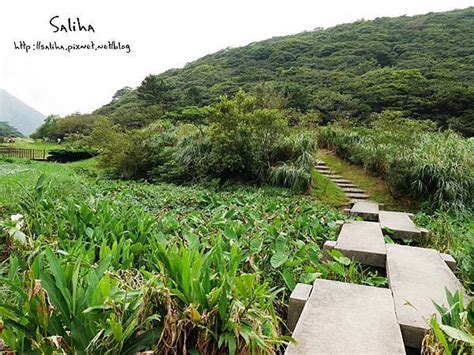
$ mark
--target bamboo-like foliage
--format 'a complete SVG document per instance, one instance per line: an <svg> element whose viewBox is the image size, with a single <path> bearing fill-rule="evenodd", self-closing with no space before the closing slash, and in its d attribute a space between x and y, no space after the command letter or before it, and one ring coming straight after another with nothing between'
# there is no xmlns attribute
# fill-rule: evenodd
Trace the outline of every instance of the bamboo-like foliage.
<svg viewBox="0 0 474 355"><path fill-rule="evenodd" d="M419 122L401 119L395 121L380 119L372 128L360 127L350 129L334 126L325 127L320 129L319 137L321 144L334 150L342 157L356 164L362 165L368 170L386 178L397 192L411 195L415 198L429 202L433 208L468 210L472 210L474 197L474 141L470 139L465 139L451 131L441 132L435 132L430 122Z"/></svg>

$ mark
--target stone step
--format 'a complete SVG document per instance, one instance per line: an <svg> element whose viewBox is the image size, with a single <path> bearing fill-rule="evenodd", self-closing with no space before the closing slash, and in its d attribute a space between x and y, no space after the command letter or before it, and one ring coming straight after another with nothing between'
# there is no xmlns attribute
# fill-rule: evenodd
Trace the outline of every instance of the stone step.
<svg viewBox="0 0 474 355"><path fill-rule="evenodd" d="M405 354L401 333L396 320L391 293L388 289L359 285L327 280L316 280L309 298L304 307L292 336L296 339L296 344L290 344L286 350L285 354L340 354L344 353L359 354Z"/></svg>
<svg viewBox="0 0 474 355"><path fill-rule="evenodd" d="M379 221L383 229L387 229L392 231L393 233L392 237L396 239L415 239L420 237L422 233L427 232L423 229L417 227L411 218L412 215L404 212L384 211L379 211Z"/></svg>
<svg viewBox="0 0 474 355"><path fill-rule="evenodd" d="M389 284L393 295L397 319L402 331L404 341L406 345L415 348L421 347L423 337L429 328L428 322L432 315L437 313L434 306L433 302L447 306L445 288L452 293L462 288L461 284L438 252L432 249L428 249L394 244L386 244L387 253L386 266Z"/></svg>
<svg viewBox="0 0 474 355"><path fill-rule="evenodd" d="M378 222L379 218L380 205L377 203L369 201L362 201L360 202L356 202L351 208L349 212L350 215L360 217L367 221L373 221Z"/></svg>
<svg viewBox="0 0 474 355"><path fill-rule="evenodd" d="M345 187L350 188L358 188L355 184L351 183L338 182L334 182L341 188Z"/></svg>
<svg viewBox="0 0 474 355"><path fill-rule="evenodd" d="M334 175L334 173L330 170L322 170L316 169L317 172L323 175Z"/></svg>
<svg viewBox="0 0 474 355"><path fill-rule="evenodd" d="M347 193L365 193L365 191L359 188L353 187L342 187L341 190Z"/></svg>
<svg viewBox="0 0 474 355"><path fill-rule="evenodd" d="M368 200L366 199L350 199L350 204L354 204L358 202L363 202Z"/></svg>
<svg viewBox="0 0 474 355"><path fill-rule="evenodd" d="M334 175L341 176L337 174L331 170L323 170L325 171L321 171L319 172L323 175Z"/></svg>
<svg viewBox="0 0 474 355"><path fill-rule="evenodd" d="M288 328L292 333L299 319L305 305L311 293L312 289L312 285L306 284L298 283L292 292L290 298L288 308L287 322Z"/></svg>
<svg viewBox="0 0 474 355"><path fill-rule="evenodd" d="M317 167L316 165L316 170L321 171L329 171L331 170L328 166L324 165L318 165Z"/></svg>
<svg viewBox="0 0 474 355"><path fill-rule="evenodd" d="M326 177L332 180L338 179L342 179L342 176L336 174L330 173L326 174L322 174Z"/></svg>
<svg viewBox="0 0 474 355"><path fill-rule="evenodd" d="M350 221L343 224L337 240L334 246L334 249L338 250L347 257L366 265L381 267L385 267L386 249L384 238L380 224L376 222L358 221Z"/></svg>
<svg viewBox="0 0 474 355"><path fill-rule="evenodd" d="M332 182L339 183L352 184L354 183L350 180L345 179L341 178L337 178L332 180L334 181Z"/></svg>
<svg viewBox="0 0 474 355"><path fill-rule="evenodd" d="M368 194L364 193L356 193L348 192L350 193L346 193L347 197L352 199L356 199L363 200L368 199L370 196Z"/></svg>

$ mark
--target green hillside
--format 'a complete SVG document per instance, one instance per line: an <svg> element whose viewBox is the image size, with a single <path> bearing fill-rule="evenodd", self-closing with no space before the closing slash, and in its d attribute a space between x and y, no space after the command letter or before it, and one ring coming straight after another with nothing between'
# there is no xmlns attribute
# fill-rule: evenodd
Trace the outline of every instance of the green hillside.
<svg viewBox="0 0 474 355"><path fill-rule="evenodd" d="M22 137L22 134L15 128L11 126L6 122L0 122L0 138L9 137Z"/></svg>
<svg viewBox="0 0 474 355"><path fill-rule="evenodd" d="M24 135L28 135L32 133L42 124L45 117L42 113L31 107L10 93L3 89L0 89L0 121L3 121L16 128Z"/></svg>
<svg viewBox="0 0 474 355"><path fill-rule="evenodd" d="M158 75L152 75L146 78L137 90L126 89L116 94L115 100L95 112L113 116L118 120L126 113L133 112L134 117L148 106L160 107L163 111L180 109L187 106L202 106L215 102L221 94L234 94L240 87L253 93L263 84L285 96L285 106L303 111L314 111L323 123L341 118L366 119L371 112L378 112L388 109L401 111L409 118L426 118L436 121L443 129L449 126L469 136L474 134L473 117L474 85L474 7L465 9L410 17L380 18L370 21L361 20L353 23L256 42L240 48L225 49L192 62L181 69L173 69Z"/></svg>

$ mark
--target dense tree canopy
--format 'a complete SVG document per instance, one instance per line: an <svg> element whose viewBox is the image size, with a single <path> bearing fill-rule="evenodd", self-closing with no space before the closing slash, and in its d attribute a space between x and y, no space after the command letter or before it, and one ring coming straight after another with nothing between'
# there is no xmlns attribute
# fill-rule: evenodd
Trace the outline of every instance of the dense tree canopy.
<svg viewBox="0 0 474 355"><path fill-rule="evenodd" d="M409 17L381 18L371 21L360 20L354 23L256 42L240 48L225 49L188 64L183 69L173 69L159 75L149 75L135 91L127 91L120 97L97 111L101 114L113 113L132 106L158 106L167 111L178 111L187 106L204 106L218 101L218 97L224 94L233 94L240 88L255 94L261 84L270 85L284 96L286 107L304 111L319 111L324 122L350 117L364 120L373 112L380 112L387 109L400 111L410 118L433 119L442 129L450 126L470 136L474 134L472 125L474 94L474 41L474 8Z"/></svg>

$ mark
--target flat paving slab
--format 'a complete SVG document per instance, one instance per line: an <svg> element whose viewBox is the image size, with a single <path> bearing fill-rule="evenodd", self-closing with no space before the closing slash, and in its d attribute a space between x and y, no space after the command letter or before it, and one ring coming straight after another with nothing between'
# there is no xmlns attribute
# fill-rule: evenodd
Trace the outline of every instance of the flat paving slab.
<svg viewBox="0 0 474 355"><path fill-rule="evenodd" d="M415 239L421 236L422 231L414 223L410 217L408 213L401 212L385 211L379 211L379 220L380 224L383 229L389 229L393 231L393 237L396 239Z"/></svg>
<svg viewBox="0 0 474 355"><path fill-rule="evenodd" d="M344 222L339 235L334 249L341 251L345 256L353 259L363 264L380 267L384 267L386 258L386 247L382 230L379 223L375 222L359 221Z"/></svg>
<svg viewBox="0 0 474 355"><path fill-rule="evenodd" d="M445 287L452 293L462 288L461 284L436 250L392 244L386 244L387 256L386 265L388 280L393 296L397 318L401 328L405 344L414 348L420 348L423 337L429 327L427 322L436 311L433 302L446 305L446 298Z"/></svg>
<svg viewBox="0 0 474 355"><path fill-rule="evenodd" d="M360 201L362 202L357 202L354 204L350 210L351 215L360 217L368 221L375 221L375 222L379 220L379 211L380 213L379 205L378 203L367 201Z"/></svg>
<svg viewBox="0 0 474 355"><path fill-rule="evenodd" d="M390 290L386 289L327 280L315 280L311 295L304 308L292 336L296 339L297 343L289 345L285 353L302 355L317 354L405 354L401 333L396 319Z"/></svg>

